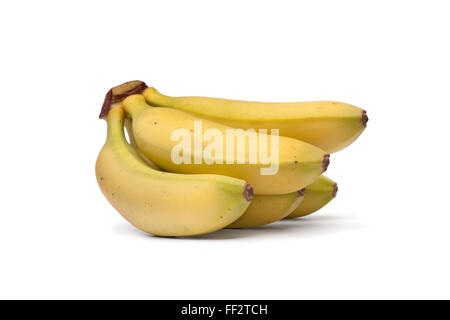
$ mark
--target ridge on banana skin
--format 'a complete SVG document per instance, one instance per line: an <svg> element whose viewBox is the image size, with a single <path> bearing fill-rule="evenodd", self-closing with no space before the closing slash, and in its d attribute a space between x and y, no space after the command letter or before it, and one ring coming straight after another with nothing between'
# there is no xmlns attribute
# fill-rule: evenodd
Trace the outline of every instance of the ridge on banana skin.
<svg viewBox="0 0 450 320"><path fill-rule="evenodd" d="M172 97L161 94L154 88L146 88L143 92L147 102L154 106L174 108L233 127L245 129L251 128L258 129L280 129L279 135L304 141L314 145L329 153L334 153L346 147L356 140L364 130L368 119L366 111L355 106L346 103L330 101L273 103L244 101L202 97Z"/></svg>
<svg viewBox="0 0 450 320"><path fill-rule="evenodd" d="M253 195L253 199L250 205L241 217L240 217L234 222L225 228L246 228L262 226L272 223L287 217L291 213L299 206L303 199L305 193L305 189L300 190L300 191L287 194L275 195ZM143 155L138 151L133 134L132 127L132 121L128 117L125 122L125 126L130 140L130 144L137 153L141 156ZM154 165L156 170L162 170L151 162L147 165ZM151 160L142 159L147 162Z"/></svg>
<svg viewBox="0 0 450 320"><path fill-rule="evenodd" d="M337 183L330 179L324 176L320 176L314 183L310 185L305 188L305 195L302 202L300 204L292 213L287 216L287 218L294 218L303 217L313 213L317 211L323 207L335 198L338 190Z"/></svg>
<svg viewBox="0 0 450 320"><path fill-rule="evenodd" d="M269 165L260 163L254 164L237 164L235 152L234 164L208 164L204 163L200 164L173 164L171 157L171 151L178 142L171 139L172 133L176 130L182 128L194 133L194 121L202 121L202 133L209 129L219 130L223 137L226 137L226 130L231 128L218 123L196 117L191 114L171 108L151 107L146 103L143 95L130 95L122 102L124 108L133 121L132 127L134 138L139 149L143 154L157 165L167 171L181 173L208 173L225 175L245 180L251 184L256 194L283 194L295 192L310 184L327 169L329 162L329 155L319 148L304 142L290 138L279 136L279 162L278 173L271 175L261 175L260 169ZM247 147L245 159L249 159L249 151ZM191 133L191 146L194 146L194 139ZM225 138L223 150L227 149ZM268 135L269 144L272 136ZM204 141L202 151L206 146ZM258 137L263 137L258 132Z"/></svg>
<svg viewBox="0 0 450 320"><path fill-rule="evenodd" d="M108 132L106 143L101 150L96 163L96 175L99 186L105 196L112 206L128 221L136 227L148 233L161 236L187 236L208 233L221 229L233 222L241 216L250 204L253 192L249 184L242 180L226 176L202 174L196 175L182 175L157 171L147 165L127 142L124 133L124 124L125 114L122 108L114 108L109 111L107 122Z"/></svg>

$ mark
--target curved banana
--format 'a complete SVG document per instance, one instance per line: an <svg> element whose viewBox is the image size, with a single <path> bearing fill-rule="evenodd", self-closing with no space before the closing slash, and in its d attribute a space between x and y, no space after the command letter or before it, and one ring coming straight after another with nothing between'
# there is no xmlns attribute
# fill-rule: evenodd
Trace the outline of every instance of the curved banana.
<svg viewBox="0 0 450 320"><path fill-rule="evenodd" d="M310 185L306 187L306 190L304 198L300 205L290 214L289 214L287 218L294 218L306 216L315 212L322 208L334 198L335 198L338 190L337 183L330 179L324 176L320 176L315 182Z"/></svg>
<svg viewBox="0 0 450 320"><path fill-rule="evenodd" d="M176 108L213 121L219 122L231 127L246 129L250 128L259 129L279 129L279 135L301 140L314 145L329 153L333 153L346 147L356 140L365 128L368 120L366 111L352 105L340 102L328 101L284 103L265 103L202 97L171 97L161 94L154 88L147 88L142 92L148 103L155 106Z"/></svg>
<svg viewBox="0 0 450 320"><path fill-rule="evenodd" d="M242 216L225 228L245 228L261 226L275 222L284 218L296 209L302 201L305 193L305 189L302 189L297 192L287 194L275 195L253 195L253 200ZM125 121L125 127L129 137L130 144L137 153L142 156L138 149L134 139L131 119L127 118ZM148 164L157 170L161 170L149 160L143 159L145 162L149 161Z"/></svg>
<svg viewBox="0 0 450 320"><path fill-rule="evenodd" d="M243 214L250 204L253 192L249 184L239 179L217 175L181 175L157 171L149 167L126 141L124 133L124 124L125 114L122 108L114 108L109 111L107 122L108 126L108 133L106 142L99 154L96 164L96 177L101 190L113 207L127 220L136 227L151 234L162 236L185 236L202 234L218 230L232 223Z"/></svg>
<svg viewBox="0 0 450 320"><path fill-rule="evenodd" d="M185 173L209 173L225 175L246 180L251 184L257 194L284 194L294 192L310 184L327 169L329 162L329 155L322 150L314 146L295 139L280 136L275 138L271 135L254 132L254 140L257 144L256 149L250 150L249 143L250 139L242 129L238 135L247 146L242 152L245 156L245 163L239 163L237 147L235 144L230 163L222 156L222 163L217 163L216 159L210 154L206 155L205 151L208 145L204 140L200 142L200 154L191 151L197 142L194 138L198 129L201 137L207 132L216 132L220 138L225 137L217 143L223 151L227 150L227 135L232 128L207 120L198 118L191 114L171 108L156 107L148 107L143 95L136 94L127 97L122 103L125 110L131 116L133 123L132 127L134 138L139 149L145 156L162 168L170 172ZM173 133L181 128L187 135L188 151L183 150L183 157L191 163L182 162L177 164L172 159L174 149L179 143L173 140ZM278 157L269 164L260 161L261 149L265 150L266 146L259 148L266 141L271 153L274 154L275 149L271 148L271 141L278 138ZM275 174L267 175L262 175L261 170L277 162L277 170ZM256 156L253 163L249 163L252 156ZM196 127L196 123L201 123L201 128Z"/></svg>
<svg viewBox="0 0 450 320"><path fill-rule="evenodd" d="M305 189L300 190L300 191L287 194L275 195L255 195L250 205L243 215L234 222L225 228L242 228L257 227L272 223L287 217L292 212L301 204L305 193Z"/></svg>

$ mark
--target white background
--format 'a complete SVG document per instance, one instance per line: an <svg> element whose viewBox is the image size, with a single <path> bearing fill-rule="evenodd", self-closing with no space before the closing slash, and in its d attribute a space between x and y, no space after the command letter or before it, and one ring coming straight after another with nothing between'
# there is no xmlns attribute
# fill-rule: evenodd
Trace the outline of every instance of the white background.
<svg viewBox="0 0 450 320"><path fill-rule="evenodd" d="M322 298L450 298L450 229L448 151L450 103L449 1L42 1L1 2L0 9L0 78L2 91L0 238L0 298L183 298L307 299ZM106 134L105 123L97 118L104 96L109 87L138 78L168 95L197 95L266 101L341 100L367 109L370 120L366 131L350 148L333 155L327 175L339 183L338 197L318 213L302 220L282 222L254 230L225 230L199 237L182 239L150 237L131 226L106 202L95 181L94 164Z"/></svg>

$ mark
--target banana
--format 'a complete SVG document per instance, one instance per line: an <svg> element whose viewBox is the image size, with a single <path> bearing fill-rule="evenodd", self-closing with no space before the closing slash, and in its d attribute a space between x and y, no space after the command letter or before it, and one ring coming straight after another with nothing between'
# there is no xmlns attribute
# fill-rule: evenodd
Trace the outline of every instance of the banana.
<svg viewBox="0 0 450 320"><path fill-rule="evenodd" d="M140 151L137 147L132 131L132 122L130 118L126 118L124 123L126 131L128 135L129 139L129 143L136 153L138 153L140 158L145 162L152 168L159 171L164 171L158 166L144 155Z"/></svg>
<svg viewBox="0 0 450 320"><path fill-rule="evenodd" d="M336 196L338 189L337 185L334 181L324 176L320 176L315 182L310 185L306 187L306 190L304 198L300 205L290 214L289 214L287 218L294 218L306 216L317 211L323 207L328 203Z"/></svg>
<svg viewBox="0 0 450 320"><path fill-rule="evenodd" d="M352 105L340 102L328 101L281 103L265 103L201 97L171 97L161 94L154 88L147 88L142 92L148 103L154 106L175 108L232 127L246 129L250 128L259 129L279 129L279 135L301 140L314 145L329 153L334 153L346 147L356 140L365 128L368 120L366 111ZM142 87L146 87L145 83L138 83Z"/></svg>
<svg viewBox="0 0 450 320"><path fill-rule="evenodd" d="M245 228L261 226L275 222L284 218L296 209L302 201L305 193L305 189L302 189L297 192L287 194L275 195L253 195L253 199L250 205L241 217L225 228ZM127 118L125 121L125 127L129 137L130 144L137 153L142 157L142 155L138 149L134 139L131 119ZM153 168L157 170L162 170L155 165L150 160L142 158L144 161Z"/></svg>
<svg viewBox="0 0 450 320"><path fill-rule="evenodd" d="M249 207L241 217L225 228L245 228L261 226L272 223L287 217L292 212L301 204L305 193L305 189L300 190L300 191L287 194L275 195L255 195Z"/></svg>
<svg viewBox="0 0 450 320"><path fill-rule="evenodd" d="M207 120L198 118L191 114L171 108L157 107L151 107L146 103L143 95L135 94L128 97L122 101L124 108L133 121L132 127L134 138L139 149L145 156L162 168L167 171L179 173L208 173L225 175L245 180L251 184L256 194L284 194L294 192L310 184L327 169L329 162L329 155L322 150L314 146L295 139L279 136L275 136L254 132L254 136L257 143L256 148L251 150L249 143L250 139L243 130L237 139L242 138L246 145L245 150L239 149L235 144L230 157L228 152L221 163L212 154L206 155L207 143L200 141L199 152L192 152L192 148L196 143L196 132L200 133L200 137L205 136L205 132L216 132L220 137L225 137L232 128ZM174 163L173 158L174 148L180 144L173 140L173 133L182 128L188 135L187 139L188 151L183 150L183 159L187 159L189 163L184 162ZM268 164L257 157L266 146L262 144L265 140L270 147L272 142L278 138L278 158L271 161L270 168L267 168ZM271 169L276 162L276 173L263 175L261 170ZM224 138L221 144L220 140L217 145L228 151L227 146L228 140ZM239 163L239 151L245 154L245 163ZM275 154L275 148L269 147L271 155ZM254 163L249 163L253 155L257 158ZM197 128L200 122L201 129ZM231 164L227 161L231 159Z"/></svg>
<svg viewBox="0 0 450 320"><path fill-rule="evenodd" d="M147 165L127 142L124 133L124 125L125 113L122 108L114 108L106 112L108 132L106 141L99 154L96 164L96 175L99 186L106 198L119 213L134 226L148 233L160 236L186 236L202 234L218 230L230 224L240 217L249 206L253 195L253 191L249 184L242 180L226 176L202 174L196 175L182 175L157 171Z"/></svg>

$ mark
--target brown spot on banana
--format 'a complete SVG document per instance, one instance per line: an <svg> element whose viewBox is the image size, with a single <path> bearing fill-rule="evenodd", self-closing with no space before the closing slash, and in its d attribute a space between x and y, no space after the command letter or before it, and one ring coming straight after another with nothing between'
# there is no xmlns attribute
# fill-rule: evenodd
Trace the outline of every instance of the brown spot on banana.
<svg viewBox="0 0 450 320"><path fill-rule="evenodd" d="M367 113L364 109L362 112L362 114L361 121L364 127L368 126L367 125L367 123L369 119L367 115Z"/></svg>
<svg viewBox="0 0 450 320"><path fill-rule="evenodd" d="M330 156L329 154L325 154L323 158L323 171L324 173L327 169L330 163Z"/></svg>
<svg viewBox="0 0 450 320"><path fill-rule="evenodd" d="M306 189L304 188L302 189L297 191L299 196L299 197L303 197L305 195L306 191Z"/></svg>
<svg viewBox="0 0 450 320"><path fill-rule="evenodd" d="M337 194L338 190L338 186L336 182L333 186L333 191L332 195L334 199L335 198Z"/></svg>
<svg viewBox="0 0 450 320"><path fill-rule="evenodd" d="M246 183L244 189L243 195L244 197L247 201L251 201L253 198L253 189L249 183Z"/></svg>

